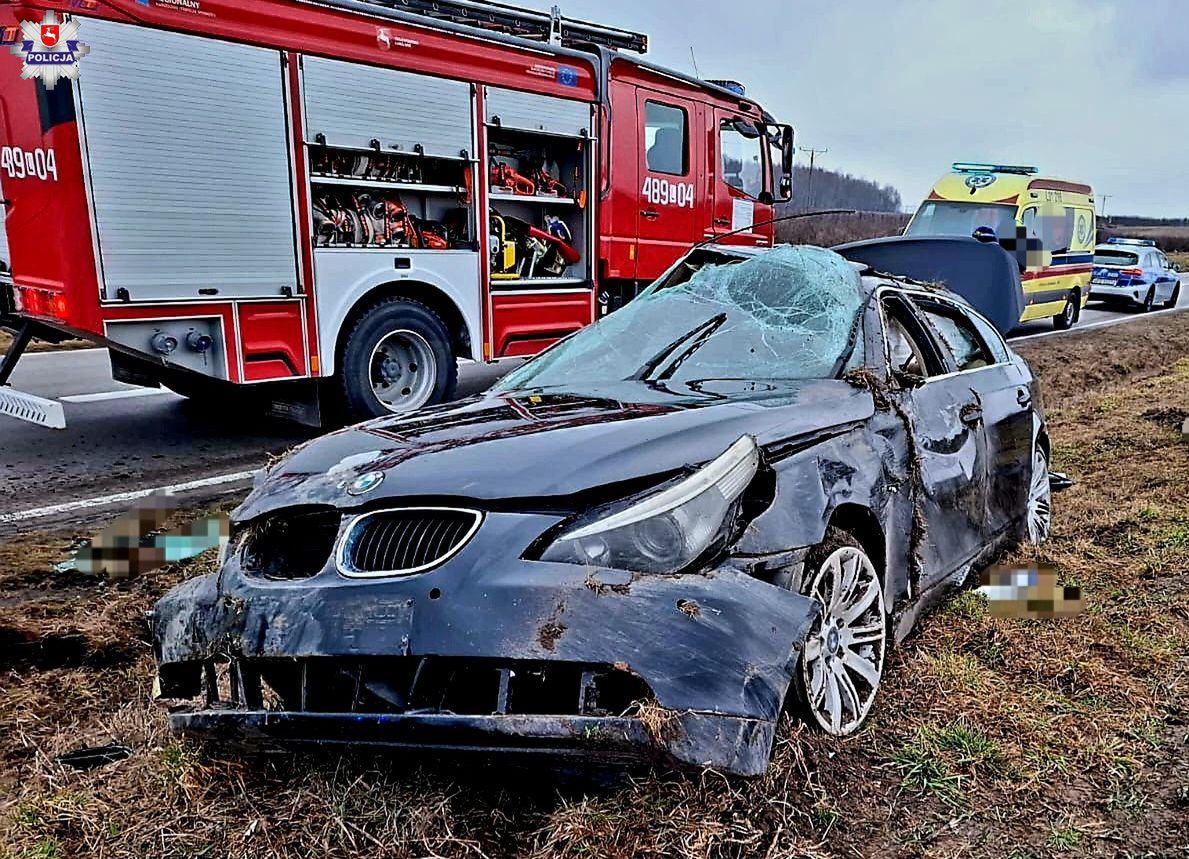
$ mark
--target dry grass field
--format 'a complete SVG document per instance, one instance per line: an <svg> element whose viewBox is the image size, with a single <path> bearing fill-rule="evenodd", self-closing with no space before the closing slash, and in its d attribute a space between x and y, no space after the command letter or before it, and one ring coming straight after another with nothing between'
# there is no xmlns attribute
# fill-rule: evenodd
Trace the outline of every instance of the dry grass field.
<svg viewBox="0 0 1189 859"><path fill-rule="evenodd" d="M793 723L786 726L769 775L750 782L713 773L636 773L610 786L557 778L552 773L464 763L460 768L366 755L341 758L327 754L254 758L177 741L166 730L166 714L149 700L153 668L142 614L165 589L212 566L210 557L121 583L51 571L78 535L68 531L28 534L0 547L0 858L332 856L807 857L1174 857L1189 853L1189 479L1189 444L1179 430L1189 411L1189 314L1173 314L1137 324L1040 341L1021 348L1045 381L1057 469L1072 474L1078 484L1057 498L1054 538L1038 553L1023 552L1014 560L1055 564L1063 583L1081 586L1089 603L1084 615L1059 621L992 618L982 598L969 591L955 596L894 653L873 720L858 736L837 742ZM115 741L133 749L130 758L84 774L58 765L54 756L77 747Z"/></svg>
<svg viewBox="0 0 1189 859"><path fill-rule="evenodd" d="M94 344L81 340L66 340L56 344L34 339L28 346L26 353L88 348L92 348ZM0 330L0 356L5 353L13 341L13 337L9 332Z"/></svg>
<svg viewBox="0 0 1189 859"><path fill-rule="evenodd" d="M861 212L851 215L829 215L810 217L778 223L776 227L776 241L794 244L809 244L829 247L853 241L899 234L908 223L911 215L896 213Z"/></svg>
<svg viewBox="0 0 1189 859"><path fill-rule="evenodd" d="M1160 248L1166 252L1177 252L1184 255L1189 253L1189 227L1164 226L1138 227L1123 226L1103 228L1100 221L1100 237L1117 235L1135 238L1154 239Z"/></svg>

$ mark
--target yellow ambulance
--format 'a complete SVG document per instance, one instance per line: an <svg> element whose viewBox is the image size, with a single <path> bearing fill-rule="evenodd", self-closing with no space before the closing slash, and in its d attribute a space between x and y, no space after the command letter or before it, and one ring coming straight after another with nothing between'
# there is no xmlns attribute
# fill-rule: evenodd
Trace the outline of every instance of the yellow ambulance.
<svg viewBox="0 0 1189 859"><path fill-rule="evenodd" d="M1020 322L1051 318L1056 329L1066 329L1076 323L1088 298L1096 233L1095 203L1092 188L1086 184L1040 175L1036 167L959 162L937 182L906 228L905 236L973 236L989 241L997 240L1021 260L1025 307Z"/></svg>

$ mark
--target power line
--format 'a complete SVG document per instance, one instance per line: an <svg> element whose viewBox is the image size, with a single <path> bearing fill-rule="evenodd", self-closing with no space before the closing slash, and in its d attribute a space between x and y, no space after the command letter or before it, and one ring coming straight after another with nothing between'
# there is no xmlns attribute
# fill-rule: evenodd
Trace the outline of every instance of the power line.
<svg viewBox="0 0 1189 859"><path fill-rule="evenodd" d="M799 147L801 152L809 154L810 158L808 183L807 208L812 208L813 204L813 178L815 166L815 159L818 154L826 154L830 150L827 148L822 148L818 149L806 147Z"/></svg>

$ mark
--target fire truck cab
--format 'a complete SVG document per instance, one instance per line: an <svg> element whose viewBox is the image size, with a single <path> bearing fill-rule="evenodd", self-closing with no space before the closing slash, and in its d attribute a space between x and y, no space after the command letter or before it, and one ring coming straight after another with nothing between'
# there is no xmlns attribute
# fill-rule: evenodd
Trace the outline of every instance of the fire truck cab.
<svg viewBox="0 0 1189 859"><path fill-rule="evenodd" d="M249 389L279 414L317 425L329 415L357 419L418 408L452 396L459 360L487 361L536 353L627 301L695 243L707 240L770 246L773 205L791 196L793 135L732 83L697 80L643 61L646 35L493 3L437 0L75 0L6 6L5 40L18 50L0 55L0 192L4 199L0 323L18 334L0 365L0 413L61 426L61 406L5 386L29 338L81 337L109 347L115 379L213 399ZM77 50L74 78L21 74L50 51ZM24 59L28 25L78 25L73 42L44 40Z"/></svg>

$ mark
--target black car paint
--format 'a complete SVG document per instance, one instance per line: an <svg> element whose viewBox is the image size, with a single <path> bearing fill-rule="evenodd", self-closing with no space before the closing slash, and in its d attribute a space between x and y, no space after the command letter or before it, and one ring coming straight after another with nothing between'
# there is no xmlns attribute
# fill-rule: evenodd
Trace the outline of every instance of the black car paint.
<svg viewBox="0 0 1189 859"><path fill-rule="evenodd" d="M484 397L424 410L413 417L384 418L341 430L301 446L267 475L237 513L244 522L295 503L343 506L346 487L359 475L372 471L385 471L385 481L366 497L369 508L395 498L466 498L512 509L544 503L561 508L588 494L605 494L604 487L661 477L714 458L742 435L751 433L762 446L822 431L822 413L828 411L833 424L859 424L873 412L870 397L839 380L774 383L743 391L675 390L653 383L623 383L584 395L543 391Z"/></svg>
<svg viewBox="0 0 1189 859"><path fill-rule="evenodd" d="M164 694L195 695L202 664L214 658L413 656L555 660L607 665L642 678L672 721L662 734L643 729L641 715L460 715L445 713L319 715L208 707L172 715L175 730L264 742L339 742L572 753L611 758L620 753L664 754L678 761L753 775L764 771L803 640L816 614L816 604L794 592L807 551L823 540L832 523L857 533L885 575L885 598L901 639L924 606L979 561L1025 533L1018 485L1028 486L1018 456L1020 413L1026 414L1029 436L1044 430L1030 403L1039 393L1022 359L959 374L951 364L934 380L910 382L891 376L884 360L883 308L905 285L869 279L870 297L860 333L868 357L867 378L788 383L707 382L682 391L640 382L587 392L520 391L482 397L406 417L384 418L308 443L271 468L233 518L241 525L297 507L331 506L345 515L396 505L447 503L483 510L484 524L463 551L438 569L406 578L359 580L340 576L331 557L313 579L285 583L246 575L234 554L218 573L188 582L159 602L152 623ZM623 497L713 459L744 433L757 439L770 491L728 546L694 570L675 576L633 574L528 560L535 540L593 504ZM346 493L354 478L375 470L386 478L363 499ZM1021 388L1030 391L1029 406L1012 413L1004 397ZM961 419L971 402L982 409L982 419Z"/></svg>

